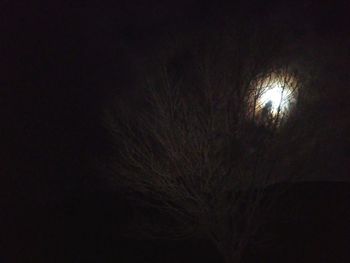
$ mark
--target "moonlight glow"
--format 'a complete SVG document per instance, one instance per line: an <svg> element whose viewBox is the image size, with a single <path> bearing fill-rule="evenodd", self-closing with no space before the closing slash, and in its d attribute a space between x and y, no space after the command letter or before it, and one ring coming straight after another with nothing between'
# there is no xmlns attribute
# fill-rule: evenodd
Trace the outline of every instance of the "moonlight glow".
<svg viewBox="0 0 350 263"><path fill-rule="evenodd" d="M262 94L257 103L263 107L268 103L272 104L271 105L271 110L273 114L277 114L280 110L281 113L285 112L288 108L290 103L291 95L291 91L288 86L284 84L277 80L271 83L267 86Z"/></svg>
<svg viewBox="0 0 350 263"><path fill-rule="evenodd" d="M296 97L297 80L286 72L281 73L272 73L266 77L258 79L253 88L253 93L250 99L254 106L254 115L259 116L266 115L266 112L270 112L273 117L284 116L290 111L291 105L295 103Z"/></svg>

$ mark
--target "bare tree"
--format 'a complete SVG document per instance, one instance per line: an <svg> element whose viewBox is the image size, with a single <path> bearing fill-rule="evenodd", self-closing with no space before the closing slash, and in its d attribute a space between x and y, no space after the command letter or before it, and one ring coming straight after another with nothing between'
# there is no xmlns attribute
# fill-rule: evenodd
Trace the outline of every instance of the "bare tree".
<svg viewBox="0 0 350 263"><path fill-rule="evenodd" d="M162 64L159 74L147 79L143 104L133 113L127 112L125 105L107 113L107 124L113 134L118 153L112 163L115 181L127 195L167 216L166 222L143 220L137 221L138 230L150 237L184 238L195 235L207 237L214 243L226 262L239 262L246 247L261 225L263 216L269 205L264 200L264 188L276 179L273 171L278 158L279 130L288 113L282 107L282 98L274 113L269 105L261 105L260 97L278 81L283 93L288 88L288 104L296 93L299 83L296 75L287 67L282 68L270 63L266 56L250 55L243 59L239 49L235 55L234 63L239 63L231 67L217 61L226 61L214 50L212 57L199 53L190 68L190 73L177 77L167 64ZM170 218L175 221L170 224Z"/></svg>

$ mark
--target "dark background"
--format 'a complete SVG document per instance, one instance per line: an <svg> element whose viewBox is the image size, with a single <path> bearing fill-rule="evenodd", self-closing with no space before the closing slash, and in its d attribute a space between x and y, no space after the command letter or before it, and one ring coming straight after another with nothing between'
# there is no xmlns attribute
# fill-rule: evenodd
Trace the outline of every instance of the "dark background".
<svg viewBox="0 0 350 263"><path fill-rule="evenodd" d="M148 242L122 239L118 236L119 228L129 217L129 207L125 200L115 192L110 180L101 171L100 164L111 149L108 136L100 121L104 106L110 104L114 96L128 96L137 86L151 58L168 49L164 39L170 36L181 37L219 28L227 20L249 19L253 24L265 23L279 26L288 36L297 53L304 54L322 65L318 78L328 97L320 106L319 128L324 130L325 138L319 154L310 167L310 176L302 179L315 182L300 185L300 195L293 195L296 203L307 204L302 210L308 219L291 227L281 226L281 230L276 230L285 242L285 247L271 246L256 253L280 260L283 255L291 259L300 254L298 262L302 262L302 249L308 248L308 262L347 262L346 246L347 216L343 211L349 208L348 186L349 140L349 102L349 6L344 2L295 1L291 2L265 1L218 2L214 4L203 1L120 1L102 8L84 3L49 3L12 1L1 1L0 6L0 84L1 147L0 152L0 246L3 262L125 262L131 261L148 262L177 253L173 252L175 248L183 251L186 259L211 258L200 253L208 245L203 241L185 241L181 243ZM283 251L294 248L297 252L286 255ZM331 252L322 258L318 249ZM166 251L163 256L153 251ZM303 239L308 245L300 247ZM329 211L333 206L337 211ZM213 252L213 261L217 258Z"/></svg>

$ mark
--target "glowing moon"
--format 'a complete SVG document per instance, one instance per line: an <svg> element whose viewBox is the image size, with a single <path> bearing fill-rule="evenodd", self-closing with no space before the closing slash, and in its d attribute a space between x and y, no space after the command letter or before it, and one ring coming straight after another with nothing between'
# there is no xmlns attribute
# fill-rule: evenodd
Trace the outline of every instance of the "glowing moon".
<svg viewBox="0 0 350 263"><path fill-rule="evenodd" d="M258 98L258 103L260 107L264 107L269 102L271 106L271 110L272 114L277 114L278 112L282 113L288 110L289 104L290 104L291 94L292 93L289 87L285 84L277 80L276 80L270 83L266 86L259 99Z"/></svg>
<svg viewBox="0 0 350 263"><path fill-rule="evenodd" d="M255 121L259 123L266 123L272 122L279 126L282 120L284 120L293 110L296 104L297 95L300 83L295 75L283 70L280 71L272 72L264 76L261 76L251 83L251 88L248 97L248 115Z"/></svg>

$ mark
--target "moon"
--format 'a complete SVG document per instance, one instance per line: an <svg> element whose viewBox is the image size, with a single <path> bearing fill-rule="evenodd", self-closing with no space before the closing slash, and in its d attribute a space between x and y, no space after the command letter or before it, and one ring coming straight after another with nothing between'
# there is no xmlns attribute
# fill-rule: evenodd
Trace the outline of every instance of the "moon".
<svg viewBox="0 0 350 263"><path fill-rule="evenodd" d="M250 97L250 102L253 107L254 116L258 116L267 110L271 113L273 117L285 117L290 111L293 105L295 105L298 82L295 77L285 72L280 73L272 73L265 77L259 78L254 84L252 88L252 93Z"/></svg>
<svg viewBox="0 0 350 263"><path fill-rule="evenodd" d="M283 113L288 110L291 101L290 101L292 93L288 85L277 80L270 82L269 84L264 90L258 100L258 104L262 107L264 107L269 101L271 105L271 111L274 115L280 113L278 112Z"/></svg>

